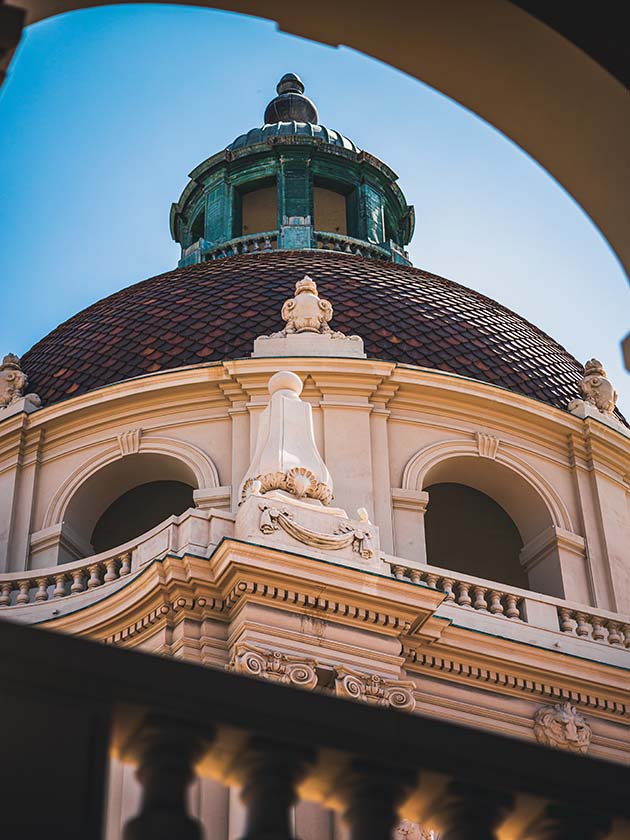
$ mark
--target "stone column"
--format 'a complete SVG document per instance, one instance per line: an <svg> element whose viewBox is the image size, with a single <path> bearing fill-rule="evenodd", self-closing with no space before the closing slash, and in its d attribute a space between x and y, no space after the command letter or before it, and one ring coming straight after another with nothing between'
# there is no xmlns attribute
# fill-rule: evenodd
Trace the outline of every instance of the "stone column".
<svg viewBox="0 0 630 840"><path fill-rule="evenodd" d="M429 501L429 495L426 491L398 489L392 489L392 495L394 526L394 552L397 556L422 563L426 563L431 560L427 558L424 518Z"/></svg>
<svg viewBox="0 0 630 840"><path fill-rule="evenodd" d="M394 544L392 519L391 484L389 464L388 420L390 413L382 402L373 401L373 408L370 417L372 449L371 447L373 478L374 506L374 523L379 527L380 533L381 548L388 553L394 553Z"/></svg>

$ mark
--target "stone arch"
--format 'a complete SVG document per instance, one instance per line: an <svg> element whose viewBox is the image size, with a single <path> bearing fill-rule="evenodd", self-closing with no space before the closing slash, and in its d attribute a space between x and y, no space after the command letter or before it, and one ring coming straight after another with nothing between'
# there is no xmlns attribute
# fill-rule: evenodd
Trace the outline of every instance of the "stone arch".
<svg viewBox="0 0 630 840"><path fill-rule="evenodd" d="M547 528L552 527L569 531L573 530L570 514L564 502L552 485L542 475L523 459L501 446L496 439L489 436L480 436L476 439L442 441L425 447L410 458L403 472L402 489L409 491L424 491L430 484L449 481L466 484L488 495L504 508L518 527L524 542L530 541ZM479 454L485 439L490 455Z"/></svg>
<svg viewBox="0 0 630 840"><path fill-rule="evenodd" d="M133 446L133 451L124 454L121 445L117 445L97 454L77 468L61 485L51 500L45 514L42 529L60 524L64 521L71 503L83 487L101 471L108 466L135 455L152 455L172 461L168 473L175 475L179 474L196 485L195 489L202 490L220 487L218 471L212 459L201 449L187 442L166 437L140 436L137 446Z"/></svg>

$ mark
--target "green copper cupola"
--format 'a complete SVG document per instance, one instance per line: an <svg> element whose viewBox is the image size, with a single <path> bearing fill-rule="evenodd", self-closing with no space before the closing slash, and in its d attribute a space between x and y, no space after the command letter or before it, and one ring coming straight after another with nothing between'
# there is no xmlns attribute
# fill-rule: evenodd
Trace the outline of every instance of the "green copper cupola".
<svg viewBox="0 0 630 840"><path fill-rule="evenodd" d="M327 249L409 264L405 247L413 235L414 213L397 184L397 175L377 158L358 148L350 139L320 124L316 107L304 94L304 84L294 73L285 74L277 85L277 95L266 107L263 125L237 137L227 148L204 161L190 173L190 181L171 210L171 235L182 247L181 266L248 252L279 249Z"/></svg>

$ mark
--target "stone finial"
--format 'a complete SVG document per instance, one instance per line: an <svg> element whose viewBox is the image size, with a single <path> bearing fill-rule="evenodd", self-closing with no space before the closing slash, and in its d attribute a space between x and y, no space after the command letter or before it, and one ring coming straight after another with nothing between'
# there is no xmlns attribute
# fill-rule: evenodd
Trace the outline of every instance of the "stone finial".
<svg viewBox="0 0 630 840"><path fill-rule="evenodd" d="M280 490L298 499L309 498L328 505L332 499L332 480L315 444L311 405L299 399L303 384L297 375L289 371L280 371L272 376L269 382L270 402L260 417L255 454L240 489L240 502L254 492L262 495L273 490Z"/></svg>
<svg viewBox="0 0 630 840"><path fill-rule="evenodd" d="M294 333L328 333L332 332L327 323L332 319L333 311L331 303L327 300L319 297L316 283L306 274L303 279L297 282L295 288L295 296L284 303L280 314L287 325L279 335L286 335Z"/></svg>
<svg viewBox="0 0 630 840"><path fill-rule="evenodd" d="M294 296L284 302L281 313L286 326L281 331L258 337L254 344L254 356L327 356L365 358L362 339L357 335L347 336L341 332L332 330L329 325L333 315L333 308L331 302L319 296L316 283L307 275L296 283Z"/></svg>
<svg viewBox="0 0 630 840"><path fill-rule="evenodd" d="M585 363L584 375L579 384L579 388L584 400L574 400L568 405L571 412L583 402L593 406L604 414L609 415L613 414L618 396L607 376L602 364L598 359L591 359Z"/></svg>
<svg viewBox="0 0 630 840"><path fill-rule="evenodd" d="M0 366L0 409L6 408L14 404L26 396L34 407L41 405L41 401L37 395L33 394L25 395L24 392L28 383L28 378L21 367L20 359L17 355L10 353L5 355Z"/></svg>
<svg viewBox="0 0 630 840"><path fill-rule="evenodd" d="M534 720L534 732L537 742L547 746L585 754L589 749L592 733L591 727L581 713L572 705L567 702L542 707L536 712Z"/></svg>

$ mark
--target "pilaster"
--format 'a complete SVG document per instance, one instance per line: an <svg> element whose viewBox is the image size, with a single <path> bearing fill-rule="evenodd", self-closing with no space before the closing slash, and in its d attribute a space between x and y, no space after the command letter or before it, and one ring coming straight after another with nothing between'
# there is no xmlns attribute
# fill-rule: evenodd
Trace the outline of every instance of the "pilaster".
<svg viewBox="0 0 630 840"><path fill-rule="evenodd" d="M398 488L391 491L392 495L395 554L400 557L422 563L427 563L426 541L425 534L425 515L429 500L429 495L427 491L402 489Z"/></svg>

